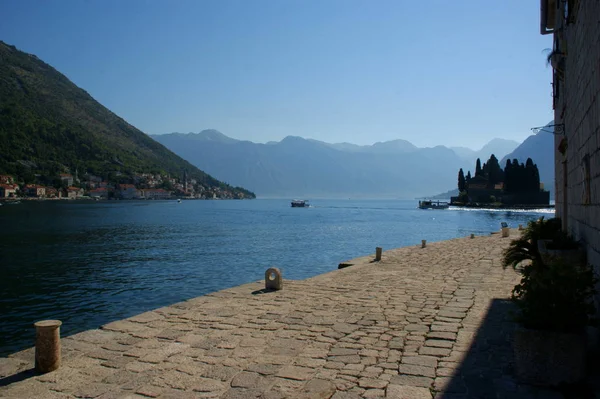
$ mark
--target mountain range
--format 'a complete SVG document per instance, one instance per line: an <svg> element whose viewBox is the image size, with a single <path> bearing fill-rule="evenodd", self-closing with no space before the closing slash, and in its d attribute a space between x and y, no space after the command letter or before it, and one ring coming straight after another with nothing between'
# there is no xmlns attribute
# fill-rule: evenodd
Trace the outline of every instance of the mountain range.
<svg viewBox="0 0 600 399"><path fill-rule="evenodd" d="M479 156L485 162L493 152L499 160L520 146L518 142L496 138L477 151L466 148L450 148L443 146L420 148L405 140L401 139L367 145L358 145L350 143L328 143L318 140L289 136L278 142L258 143L231 138L215 130L204 130L199 133L173 133L151 136L156 140L200 168L233 185L242 185L254 191L261 197L354 198L412 198L452 189L456 182L459 168L474 169L475 161Z"/></svg>
<svg viewBox="0 0 600 399"><path fill-rule="evenodd" d="M0 174L15 175L19 182L29 183L51 178L65 172L89 173L104 178L110 177L122 182L127 182L137 173L154 173L165 174L178 179L185 173L206 189L218 188L241 197L254 197L253 193L241 188L229 187L180 157L109 110L95 100L85 91L74 84L65 76L35 56L21 51L12 46L0 41Z"/></svg>

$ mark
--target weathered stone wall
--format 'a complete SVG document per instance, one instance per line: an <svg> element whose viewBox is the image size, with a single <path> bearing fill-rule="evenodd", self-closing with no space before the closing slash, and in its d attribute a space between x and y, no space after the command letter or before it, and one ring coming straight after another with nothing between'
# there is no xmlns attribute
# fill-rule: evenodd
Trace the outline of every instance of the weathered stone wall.
<svg viewBox="0 0 600 399"><path fill-rule="evenodd" d="M554 37L555 42L559 40L559 51L566 53L564 75L564 79L560 81L555 78L554 85L560 85L558 98L555 91L555 123L564 125L565 136L555 134L555 148L557 148L562 138L566 136L568 147L564 155L557 150L555 161L556 187L556 204L557 216L563 218L565 226L574 236L586 243L588 259L600 274L600 97L600 1L580 0L573 22L568 24L565 18L564 2L560 2L561 8L557 14L557 21Z"/></svg>

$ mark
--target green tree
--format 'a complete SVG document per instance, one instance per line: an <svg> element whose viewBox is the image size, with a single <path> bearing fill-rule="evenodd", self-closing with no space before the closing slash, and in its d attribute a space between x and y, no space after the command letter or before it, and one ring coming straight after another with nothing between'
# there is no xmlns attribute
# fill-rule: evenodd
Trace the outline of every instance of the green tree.
<svg viewBox="0 0 600 399"><path fill-rule="evenodd" d="M504 179L504 174L500 166L497 158L492 154L486 164L486 174L489 180L490 185L493 186L498 183L502 182Z"/></svg>
<svg viewBox="0 0 600 399"><path fill-rule="evenodd" d="M475 176L480 176L482 175L482 171L481 162L479 158L478 157L476 163Z"/></svg>
<svg viewBox="0 0 600 399"><path fill-rule="evenodd" d="M461 167L458 174L458 186L459 192L461 192L465 191L466 187L466 181L463 170Z"/></svg>

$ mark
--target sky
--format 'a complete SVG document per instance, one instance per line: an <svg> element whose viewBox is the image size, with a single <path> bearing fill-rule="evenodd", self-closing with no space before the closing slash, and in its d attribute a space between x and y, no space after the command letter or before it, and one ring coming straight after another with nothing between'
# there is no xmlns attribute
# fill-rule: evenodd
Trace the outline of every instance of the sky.
<svg viewBox="0 0 600 399"><path fill-rule="evenodd" d="M47 62L112 111L146 133L195 132L214 128L231 137L258 142L276 141L291 135L327 141L365 144L396 139L405 139L418 146L462 146L478 149L494 137L521 141L532 133L530 129L552 121L551 70L545 63L545 49L552 47L552 38L539 33L539 0L419 0L103 0L0 0L0 39Z"/></svg>

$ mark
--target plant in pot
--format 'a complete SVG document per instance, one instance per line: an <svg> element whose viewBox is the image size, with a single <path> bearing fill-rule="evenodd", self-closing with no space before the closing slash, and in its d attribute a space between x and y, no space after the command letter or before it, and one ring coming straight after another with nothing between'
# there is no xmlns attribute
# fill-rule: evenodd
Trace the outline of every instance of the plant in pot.
<svg viewBox="0 0 600 399"><path fill-rule="evenodd" d="M514 344L515 368L517 376L524 382L539 385L558 385L564 383L574 383L585 377L586 347L586 328L596 322L593 318L595 310L593 298L596 279L591 268L587 265L578 263L574 264L555 259L546 265L536 260L520 268L522 275L521 282L514 287L512 298L518 309L517 320L521 327L515 331Z"/></svg>
<svg viewBox="0 0 600 399"><path fill-rule="evenodd" d="M538 246L538 241L553 238L560 230L561 222L559 218L545 219L543 217L538 220L530 221L519 237L511 241L508 248L504 251L503 258L503 266L506 267L510 266L516 268L522 262L528 260L532 262L539 261L540 265L542 261Z"/></svg>
<svg viewBox="0 0 600 399"><path fill-rule="evenodd" d="M585 253L577 241L565 232L559 231L550 239L538 240L538 251L544 264L548 264L554 261L561 261L572 264L580 264L585 262Z"/></svg>

